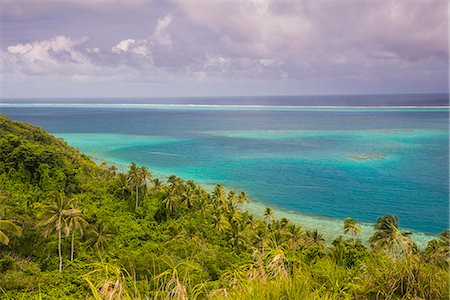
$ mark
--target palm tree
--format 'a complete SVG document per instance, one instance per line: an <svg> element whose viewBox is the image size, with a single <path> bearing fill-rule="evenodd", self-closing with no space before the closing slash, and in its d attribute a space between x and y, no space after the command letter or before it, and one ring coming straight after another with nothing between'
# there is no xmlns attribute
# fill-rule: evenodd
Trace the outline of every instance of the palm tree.
<svg viewBox="0 0 450 300"><path fill-rule="evenodd" d="M217 214L219 215L213 215L213 228L217 230L218 230L219 233L221 233L225 232L230 229L231 226L229 222L226 217L222 214Z"/></svg>
<svg viewBox="0 0 450 300"><path fill-rule="evenodd" d="M264 212L264 218L265 218L267 222L273 221L274 220L274 216L273 212L271 208L267 207Z"/></svg>
<svg viewBox="0 0 450 300"><path fill-rule="evenodd" d="M62 194L57 194L56 197L55 202L50 204L43 207L44 220L38 223L37 226L45 226L44 235L46 237L54 231L56 230L58 234L58 244L59 266L59 271L62 272L62 261L61 240L61 236L63 232L68 236L70 228L69 226L67 217L72 213L70 208L71 200L67 200Z"/></svg>
<svg viewBox="0 0 450 300"><path fill-rule="evenodd" d="M127 175L123 173L119 173L117 177L118 187L123 198L126 194L127 193L129 184Z"/></svg>
<svg viewBox="0 0 450 300"><path fill-rule="evenodd" d="M362 231L361 227L358 225L356 220L351 218L347 218L345 219L344 220L344 233L347 234L349 233L355 236Z"/></svg>
<svg viewBox="0 0 450 300"><path fill-rule="evenodd" d="M190 209L192 208L194 203L198 200L199 196L199 190L198 188L192 180L190 180L186 182L186 184L181 187L179 193L180 191L180 197L182 202L187 204L186 205L189 210Z"/></svg>
<svg viewBox="0 0 450 300"><path fill-rule="evenodd" d="M81 215L82 211L76 208L76 204L73 202L71 210L68 211L67 216L69 228L71 232L72 236L71 241L71 261L73 261L74 253L74 238L75 232L78 232L82 238L84 232L84 228L88 225L87 221L82 218Z"/></svg>
<svg viewBox="0 0 450 300"><path fill-rule="evenodd" d="M212 198L213 202L217 207L221 207L225 202L226 198L226 196L224 188L221 184L217 184L214 189L212 193Z"/></svg>
<svg viewBox="0 0 450 300"><path fill-rule="evenodd" d="M316 245L322 248L323 246L324 248L325 239L324 239L322 234L316 229L312 230L306 230L305 235L305 241L308 247L309 246Z"/></svg>
<svg viewBox="0 0 450 300"><path fill-rule="evenodd" d="M159 178L156 178L151 181L151 182L153 186L154 191L157 192L163 187L163 184Z"/></svg>
<svg viewBox="0 0 450 300"><path fill-rule="evenodd" d="M173 189L169 190L168 190L162 201L163 206L164 204L164 209L166 213L166 219L168 219L173 213L178 205L179 200L178 197L177 191Z"/></svg>
<svg viewBox="0 0 450 300"><path fill-rule="evenodd" d="M138 196L138 194L140 185L142 184L142 181L140 172L140 168L133 162L132 162L129 167L128 176L128 181L131 187L135 189L135 207L137 210L139 194Z"/></svg>
<svg viewBox="0 0 450 300"><path fill-rule="evenodd" d="M181 181L182 180L175 175L172 175L168 178L167 183L168 181L169 185L171 188L175 187L180 184Z"/></svg>
<svg viewBox="0 0 450 300"><path fill-rule="evenodd" d="M88 235L87 243L92 246L94 250L98 250L105 249L109 244L109 240L112 239L113 235L109 233L109 226L103 222L99 222L89 228Z"/></svg>
<svg viewBox="0 0 450 300"><path fill-rule="evenodd" d="M408 236L412 233L406 232L401 232L399 228L398 218L394 215L387 215L382 217L378 218L377 222L374 227L375 231L373 235L369 240L370 243L374 249L382 249L391 254L395 255L397 251L405 252L405 253L409 254L414 250L414 245Z"/></svg>
<svg viewBox="0 0 450 300"><path fill-rule="evenodd" d="M3 245L8 245L10 240L8 236L2 229L3 229L10 232L14 235L17 236L21 236L22 234L22 228L14 223L10 220L0 220L0 243L5 244Z"/></svg>
<svg viewBox="0 0 450 300"><path fill-rule="evenodd" d="M248 196L246 192L240 192L238 196L238 203L243 204L248 203L249 201L249 200Z"/></svg>
<svg viewBox="0 0 450 300"><path fill-rule="evenodd" d="M144 183L151 177L151 174L145 166L141 167L139 167L133 162L132 162L129 167L128 176L128 180L131 186L131 187L135 189L135 209L137 209L139 200L139 187Z"/></svg>
<svg viewBox="0 0 450 300"><path fill-rule="evenodd" d="M232 191L229 191L227 196L227 200L233 204L238 202L238 198L236 197L238 197L235 190L230 190Z"/></svg>

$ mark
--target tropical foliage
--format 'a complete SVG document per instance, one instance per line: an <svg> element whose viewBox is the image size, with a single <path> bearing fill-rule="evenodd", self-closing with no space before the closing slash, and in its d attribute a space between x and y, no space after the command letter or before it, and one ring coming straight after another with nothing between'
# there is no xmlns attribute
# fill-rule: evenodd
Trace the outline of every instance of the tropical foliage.
<svg viewBox="0 0 450 300"><path fill-rule="evenodd" d="M344 221L343 235L328 244L320 232L303 228L285 219L277 219L272 209L267 208L261 220L244 210L242 204L249 200L245 193L226 189L219 183L209 192L192 181L173 176L167 179L153 178L148 170L132 163L124 173L104 164L98 166L86 156L38 128L0 116L0 238L0 297L8 299L215 299L449 299L449 232L445 231L423 250L417 249L407 232L402 231L395 216L384 216L377 220L374 234L368 242L356 239L361 227L351 218Z"/></svg>

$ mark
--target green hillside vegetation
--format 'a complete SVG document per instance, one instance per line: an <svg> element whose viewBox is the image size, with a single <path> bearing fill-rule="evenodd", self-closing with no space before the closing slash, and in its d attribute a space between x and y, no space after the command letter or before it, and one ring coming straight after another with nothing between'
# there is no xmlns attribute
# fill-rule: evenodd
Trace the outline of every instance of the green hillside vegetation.
<svg viewBox="0 0 450 300"><path fill-rule="evenodd" d="M149 170L132 163L127 173L120 173L112 166L96 165L90 158L39 128L10 120L0 114L0 298L11 299L259 299L449 299L449 232L445 231L421 252L401 229L395 215L378 218L369 246L357 239L360 228L355 220L345 219L342 235L330 244L326 244L320 232L307 230L284 219L277 219L270 208L266 210L264 219L258 219L240 207L249 199L244 192L226 191L219 183L210 194L196 183L172 176L165 182L153 177Z"/></svg>

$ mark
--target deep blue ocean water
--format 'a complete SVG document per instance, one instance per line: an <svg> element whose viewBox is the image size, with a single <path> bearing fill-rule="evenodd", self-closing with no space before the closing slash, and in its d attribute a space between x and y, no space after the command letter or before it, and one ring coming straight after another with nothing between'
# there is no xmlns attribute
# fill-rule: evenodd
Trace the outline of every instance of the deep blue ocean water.
<svg viewBox="0 0 450 300"><path fill-rule="evenodd" d="M132 161L146 165L159 176L167 176L174 173L185 178L191 178L207 185L217 183L247 191L252 199L289 211L334 218L352 217L365 222L375 222L377 217L392 213L398 215L403 227L426 233L437 233L449 227L449 164L448 109L335 109L207 107L150 107L129 106L118 107L58 106L2 105L0 112L13 119L40 126L97 159L126 164Z"/></svg>

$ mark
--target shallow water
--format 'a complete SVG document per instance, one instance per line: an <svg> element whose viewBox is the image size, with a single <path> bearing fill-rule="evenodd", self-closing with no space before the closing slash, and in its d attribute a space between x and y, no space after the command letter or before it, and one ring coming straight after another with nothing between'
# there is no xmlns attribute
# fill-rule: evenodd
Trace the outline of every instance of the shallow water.
<svg viewBox="0 0 450 300"><path fill-rule="evenodd" d="M3 106L1 112L12 118L43 127L89 155L101 160L127 165L131 161L146 165L158 175L167 176L174 173L182 177L194 179L205 185L220 183L246 191L254 201L252 210L257 211L271 205L279 208L277 215L286 214L300 222L324 229L342 230L341 218L352 217L364 222L375 222L377 217L391 213L398 214L402 227L422 232L436 234L448 227L448 109L397 109L393 110L367 109L307 109L233 108L157 107L99 107Z"/></svg>

